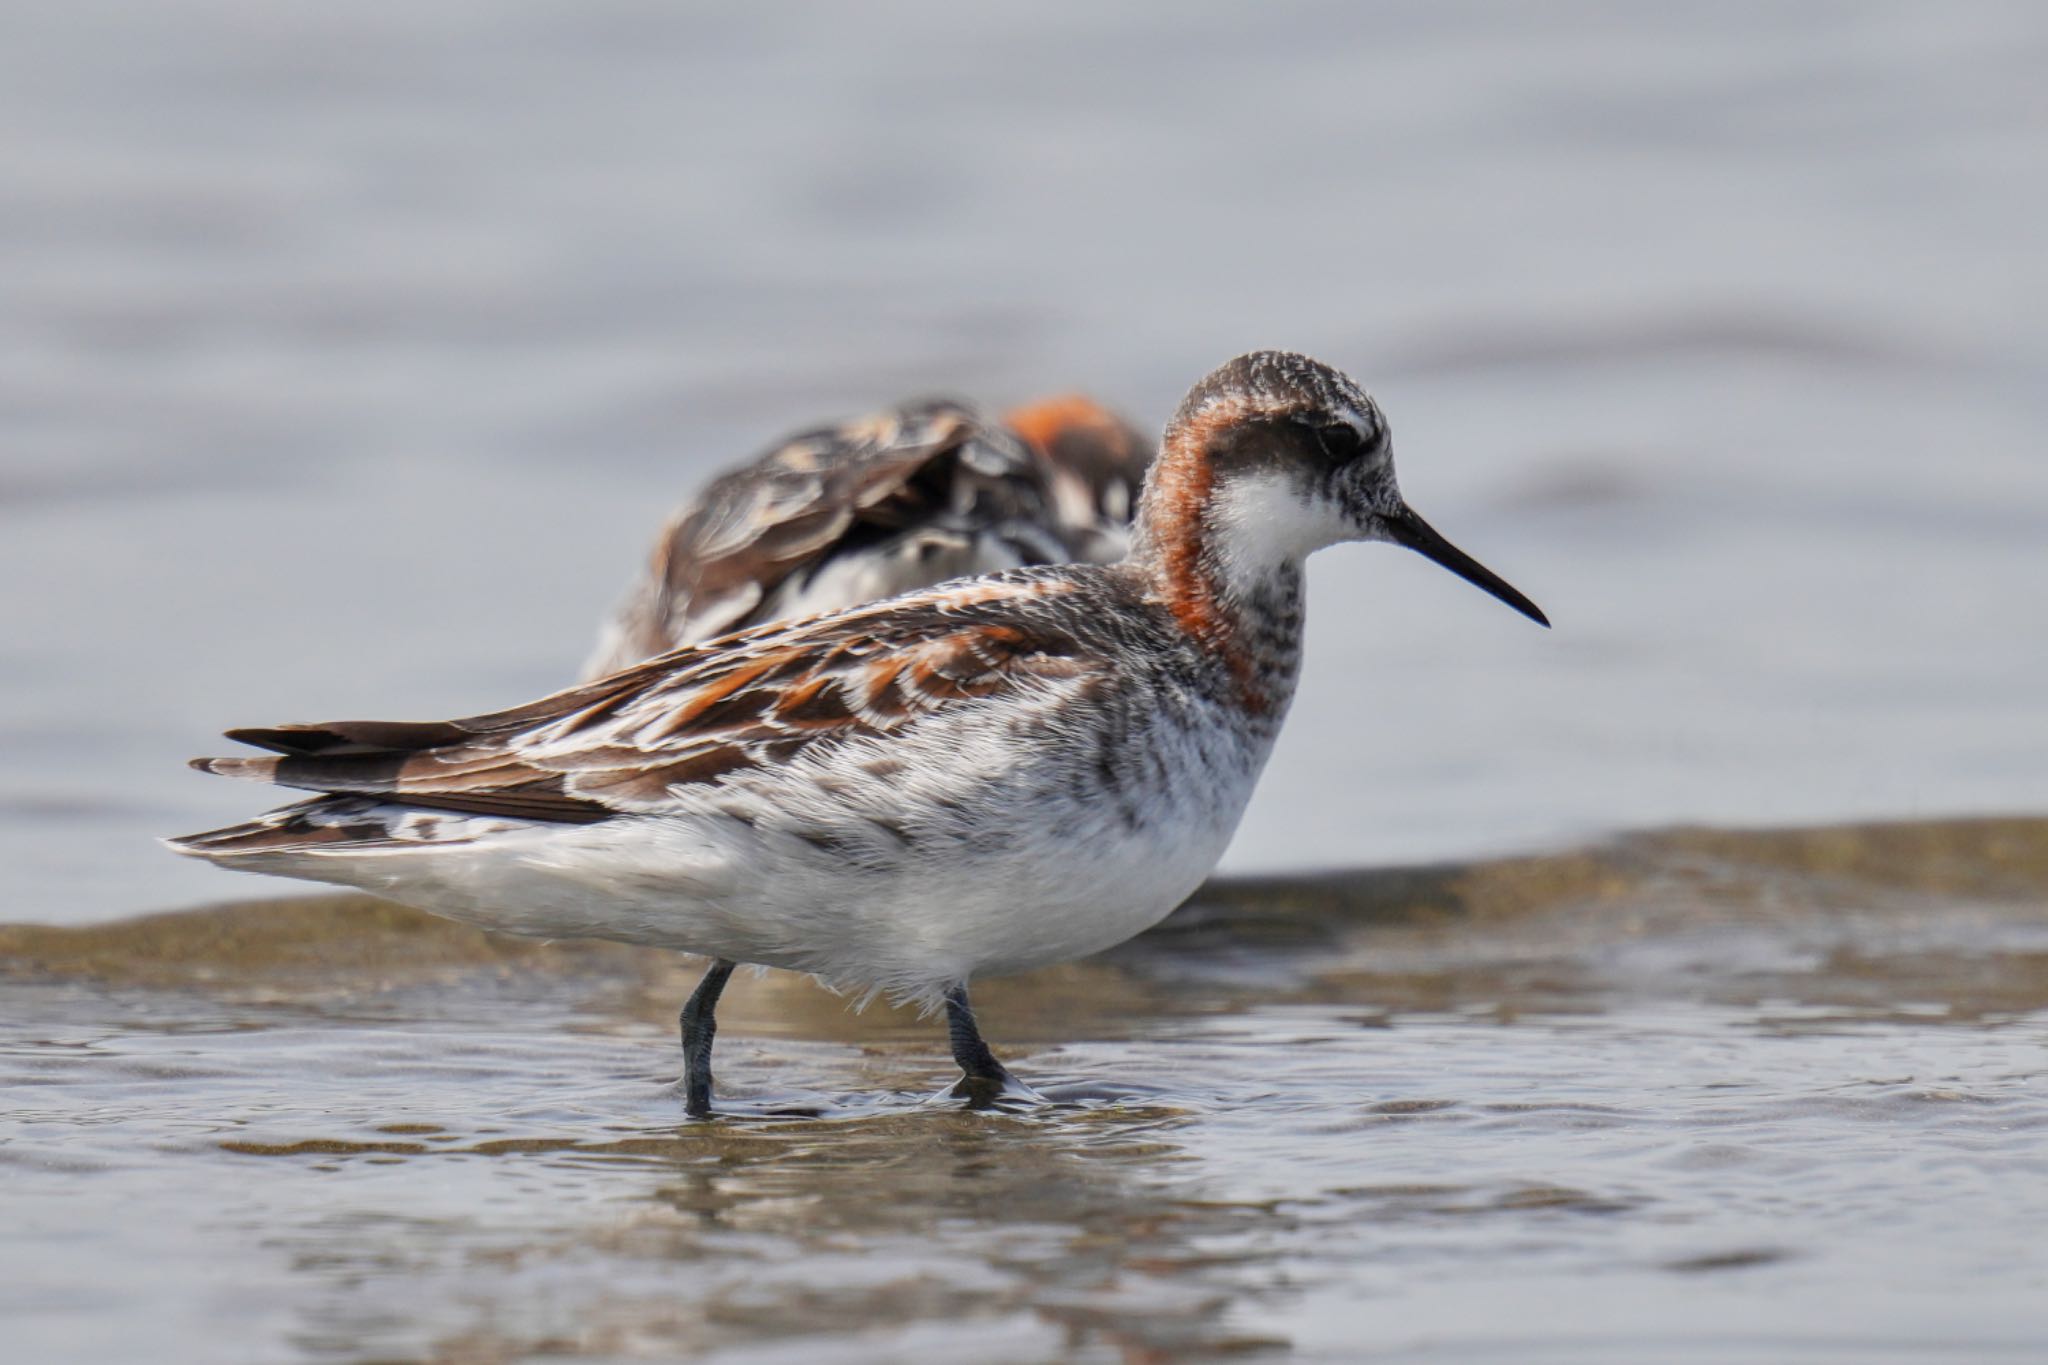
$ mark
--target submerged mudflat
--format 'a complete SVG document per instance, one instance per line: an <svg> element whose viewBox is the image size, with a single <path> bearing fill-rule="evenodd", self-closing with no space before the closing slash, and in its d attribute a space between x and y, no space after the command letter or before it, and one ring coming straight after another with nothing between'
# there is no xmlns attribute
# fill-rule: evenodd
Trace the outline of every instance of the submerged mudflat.
<svg viewBox="0 0 2048 1365"><path fill-rule="evenodd" d="M2048 1321L2048 820L2011 819L1761 833L1674 831L1556 856L1213 885L1162 927L1105 958L979 989L990 1040L1051 1104L980 1114L928 1099L951 1078L939 1027L880 1007L858 1015L805 979L741 976L721 1009L722 1119L690 1125L674 1093L673 1019L692 965L658 951L502 939L353 896L247 903L83 928L1 926L0 1311L20 1358L482 1362L706 1356L739 1360L1167 1360L1284 1352L1325 1359L1863 1361L2036 1358Z"/></svg>

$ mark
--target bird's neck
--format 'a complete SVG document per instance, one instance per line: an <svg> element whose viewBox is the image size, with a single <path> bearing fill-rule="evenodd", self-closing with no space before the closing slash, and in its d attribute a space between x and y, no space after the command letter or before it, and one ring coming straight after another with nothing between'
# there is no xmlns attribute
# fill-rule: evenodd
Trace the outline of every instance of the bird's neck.
<svg viewBox="0 0 2048 1365"><path fill-rule="evenodd" d="M1282 530L1288 518L1276 501L1287 496L1282 485L1257 479L1218 480L1213 463L1189 432L1171 433L1145 485L1129 561L1146 576L1152 595L1166 607L1186 635L1227 669L1245 706L1256 712L1280 711L1290 697L1301 654L1306 546L1295 544Z"/></svg>

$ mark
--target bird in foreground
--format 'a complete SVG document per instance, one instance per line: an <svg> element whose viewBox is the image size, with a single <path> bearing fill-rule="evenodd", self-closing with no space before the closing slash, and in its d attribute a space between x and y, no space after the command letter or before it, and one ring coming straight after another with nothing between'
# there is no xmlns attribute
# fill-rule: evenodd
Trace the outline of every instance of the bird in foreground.
<svg viewBox="0 0 2048 1365"><path fill-rule="evenodd" d="M994 422L961 403L935 398L795 434L747 464L722 474L669 519L639 580L604 632L582 676L599 678L659 653L772 621L819 614L960 577L1037 564L1119 560L1127 550L1128 527L1151 448L1130 424L1085 396L1069 395L1024 405Z"/></svg>
<svg viewBox="0 0 2048 1365"><path fill-rule="evenodd" d="M711 959L681 1015L686 1111L709 1114L715 1005L737 963L809 972L832 988L945 1009L961 1079L952 1093L982 1105L1017 1087L977 1031L969 981L1091 955L1154 925L1195 890L1224 852L1280 728L1300 671L1306 556L1338 541L1389 541L1416 550L1546 626L1536 605L1436 533L1400 496L1386 423L1367 393L1335 369L1295 353L1255 352L1228 362L1195 385L1170 422L1141 496L1130 553L1122 562L1026 568L959 580L815 617L760 627L671 652L514 709L445 722L345 722L230 731L273 756L197 760L198 768L322 793L244 824L173 841L178 850L228 867L342 884L490 928L548 937L588 936L672 948Z"/></svg>

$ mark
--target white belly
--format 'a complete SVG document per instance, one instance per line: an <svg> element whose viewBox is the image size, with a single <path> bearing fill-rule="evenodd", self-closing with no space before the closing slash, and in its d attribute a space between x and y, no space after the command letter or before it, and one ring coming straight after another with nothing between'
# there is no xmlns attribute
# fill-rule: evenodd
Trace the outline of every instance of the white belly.
<svg viewBox="0 0 2048 1365"><path fill-rule="evenodd" d="M528 826L432 854L349 858L348 872L307 870L468 922L543 937L597 936L813 973L836 987L932 1003L947 986L975 975L1025 970L1098 952L1154 925L1194 891L1222 855L1262 765L1267 746L1206 730L1136 737L1161 779L1132 794L1088 792L1076 777L1090 762L1063 753L1056 736L1036 755L957 727L940 725L890 750L905 772L895 781L844 781L861 757L853 745L828 760L841 780L799 767L715 791L673 814L625 817L583 826Z"/></svg>

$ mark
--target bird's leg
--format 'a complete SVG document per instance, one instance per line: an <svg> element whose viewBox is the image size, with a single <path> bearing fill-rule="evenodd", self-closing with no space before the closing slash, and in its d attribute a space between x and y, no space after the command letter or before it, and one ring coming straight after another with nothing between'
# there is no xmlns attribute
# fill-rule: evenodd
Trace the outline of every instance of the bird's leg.
<svg viewBox="0 0 2048 1365"><path fill-rule="evenodd" d="M723 958L715 959L681 1010L679 1021L684 1065L685 1114L693 1118L709 1117L712 1085L711 1054L716 1032L715 1007L736 964Z"/></svg>
<svg viewBox="0 0 2048 1365"><path fill-rule="evenodd" d="M983 1107L1010 1090L1021 1089L992 1053L980 1035L969 1001L966 985L962 983L948 990L945 996L949 1033L953 1054L964 1074L952 1090L952 1097L968 1099L971 1107Z"/></svg>

